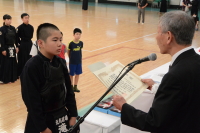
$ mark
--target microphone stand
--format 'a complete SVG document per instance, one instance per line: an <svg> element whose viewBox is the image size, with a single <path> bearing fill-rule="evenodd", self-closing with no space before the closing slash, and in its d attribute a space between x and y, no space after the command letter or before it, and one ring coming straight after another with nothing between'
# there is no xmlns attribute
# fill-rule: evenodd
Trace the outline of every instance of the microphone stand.
<svg viewBox="0 0 200 133"><path fill-rule="evenodd" d="M110 92L113 88L126 74L133 69L135 65L139 64L142 62L139 60L136 61L129 64L128 63L128 67L124 73L114 82L113 82L106 92L102 95L100 99L87 111L83 117L79 117L77 123L68 130L67 133L72 133L76 128L78 126L83 122L85 117L93 110L104 97Z"/></svg>

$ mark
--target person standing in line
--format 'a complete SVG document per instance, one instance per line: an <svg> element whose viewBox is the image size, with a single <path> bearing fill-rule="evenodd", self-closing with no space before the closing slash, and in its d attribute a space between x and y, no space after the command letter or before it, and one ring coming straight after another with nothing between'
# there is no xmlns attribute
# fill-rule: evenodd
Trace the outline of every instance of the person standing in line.
<svg viewBox="0 0 200 133"><path fill-rule="evenodd" d="M19 50L18 47L18 43L16 37L16 28L11 25L12 19L11 15L5 14L3 17L4 22L3 25L0 30L0 37L1 51L0 55L1 54L0 78L0 82L1 81L6 84L7 83L12 83L16 81L17 79L17 63L16 54L17 54Z"/></svg>
<svg viewBox="0 0 200 133"><path fill-rule="evenodd" d="M29 24L29 20L30 16L26 13L22 13L24 14L21 14L21 18L23 22L24 23L19 26L18 25L17 32L17 36L19 45L18 62L18 77L20 76L24 66L26 63L31 57L30 53L32 45L32 43L31 39L33 38L33 34L34 30L33 26Z"/></svg>

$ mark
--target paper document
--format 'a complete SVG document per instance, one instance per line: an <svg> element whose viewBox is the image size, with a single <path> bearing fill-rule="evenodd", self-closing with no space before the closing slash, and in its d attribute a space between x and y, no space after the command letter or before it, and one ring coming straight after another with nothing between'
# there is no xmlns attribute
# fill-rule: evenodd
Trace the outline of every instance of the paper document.
<svg viewBox="0 0 200 133"><path fill-rule="evenodd" d="M142 82L141 83L141 78L133 72L131 70L129 73L125 75L117 85L113 88L111 92L114 94L120 95L124 97L126 99L127 103L130 103L140 95L148 86ZM116 78L120 72L124 67L125 66L118 61L116 61L111 64L99 70L93 72L104 85L108 88L110 87L110 86Z"/></svg>

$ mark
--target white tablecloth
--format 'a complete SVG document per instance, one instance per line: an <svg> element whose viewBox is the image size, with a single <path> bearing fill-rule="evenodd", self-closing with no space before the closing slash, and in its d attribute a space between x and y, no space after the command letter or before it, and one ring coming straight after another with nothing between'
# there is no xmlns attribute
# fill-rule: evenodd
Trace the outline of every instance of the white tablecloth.
<svg viewBox="0 0 200 133"><path fill-rule="evenodd" d="M83 123L80 126L80 130L81 132L79 133L119 133L120 124L121 122L119 117L114 116L97 111L93 110L85 119Z"/></svg>

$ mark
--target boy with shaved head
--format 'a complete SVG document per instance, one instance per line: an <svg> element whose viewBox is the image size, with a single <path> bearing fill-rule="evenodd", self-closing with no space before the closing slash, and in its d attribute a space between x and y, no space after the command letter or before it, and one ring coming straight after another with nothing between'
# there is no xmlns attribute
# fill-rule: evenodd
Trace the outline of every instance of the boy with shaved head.
<svg viewBox="0 0 200 133"><path fill-rule="evenodd" d="M37 43L40 48L40 52L35 56L28 61L25 66L20 78L21 79L22 95L23 100L27 108L28 114L27 120L26 122L25 133L53 133L66 132L69 128L75 124L77 115L77 110L75 98L74 93L71 87L70 77L67 69L65 60L60 58L56 56L61 52L62 40L62 36L60 31L55 25L48 23L44 23L39 26L37 30Z"/></svg>

